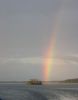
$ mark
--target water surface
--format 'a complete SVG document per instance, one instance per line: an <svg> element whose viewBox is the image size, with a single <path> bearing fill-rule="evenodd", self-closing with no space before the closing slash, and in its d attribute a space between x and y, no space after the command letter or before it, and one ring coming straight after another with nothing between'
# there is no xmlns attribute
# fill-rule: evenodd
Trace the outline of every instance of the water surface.
<svg viewBox="0 0 78 100"><path fill-rule="evenodd" d="M50 85L34 86L29 86L25 84L13 84L15 83L11 84L13 83L8 84L4 83L6 84L0 84L0 98L3 100L78 100L78 84L54 84Z"/></svg>

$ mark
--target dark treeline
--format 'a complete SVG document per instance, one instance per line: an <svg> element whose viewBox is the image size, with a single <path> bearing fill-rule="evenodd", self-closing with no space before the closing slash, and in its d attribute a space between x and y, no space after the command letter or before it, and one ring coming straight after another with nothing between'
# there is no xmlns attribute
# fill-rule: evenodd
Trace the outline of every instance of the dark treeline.
<svg viewBox="0 0 78 100"><path fill-rule="evenodd" d="M61 82L68 83L78 83L78 78L74 79L68 79Z"/></svg>

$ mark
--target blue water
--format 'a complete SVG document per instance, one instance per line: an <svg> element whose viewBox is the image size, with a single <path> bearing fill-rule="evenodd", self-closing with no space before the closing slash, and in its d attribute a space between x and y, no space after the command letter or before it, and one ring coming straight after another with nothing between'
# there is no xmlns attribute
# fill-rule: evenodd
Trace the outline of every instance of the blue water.
<svg viewBox="0 0 78 100"><path fill-rule="evenodd" d="M41 86L28 86L25 84L0 84L0 98L3 100L78 100L78 84L56 84Z"/></svg>

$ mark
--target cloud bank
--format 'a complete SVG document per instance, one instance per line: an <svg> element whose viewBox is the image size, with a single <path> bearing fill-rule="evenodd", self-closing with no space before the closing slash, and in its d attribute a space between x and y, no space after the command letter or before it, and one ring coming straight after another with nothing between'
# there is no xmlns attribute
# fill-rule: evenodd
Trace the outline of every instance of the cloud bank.
<svg viewBox="0 0 78 100"><path fill-rule="evenodd" d="M0 63L3 64L12 63L16 63L29 64L43 64L44 63L44 59L48 59L46 60L51 59L52 59L52 63L59 65L60 64L78 64L78 56L76 55L77 56L73 55L74 56L60 56L62 57L56 56L52 58L36 57L28 57L30 58L26 57L14 58L9 57L11 58L3 57L4 58L0 58Z"/></svg>

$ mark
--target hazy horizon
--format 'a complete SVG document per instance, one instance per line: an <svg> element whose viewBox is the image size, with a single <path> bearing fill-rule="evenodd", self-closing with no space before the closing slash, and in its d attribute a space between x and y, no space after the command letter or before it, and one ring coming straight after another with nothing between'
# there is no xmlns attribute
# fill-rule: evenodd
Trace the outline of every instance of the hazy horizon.
<svg viewBox="0 0 78 100"><path fill-rule="evenodd" d="M77 78L78 76L78 27L78 0L0 0L0 81L19 81L28 80L34 78L38 79L43 80L44 73L44 66L43 61L44 63L45 53L46 49L48 49L52 34L53 34L54 28L54 23L55 25L57 19L59 19L58 26L59 26L59 30L57 31L56 36L55 38L56 42L54 46L54 52L52 51L54 56L51 58L53 62L51 70L49 74L49 80L61 80L73 78Z"/></svg>

